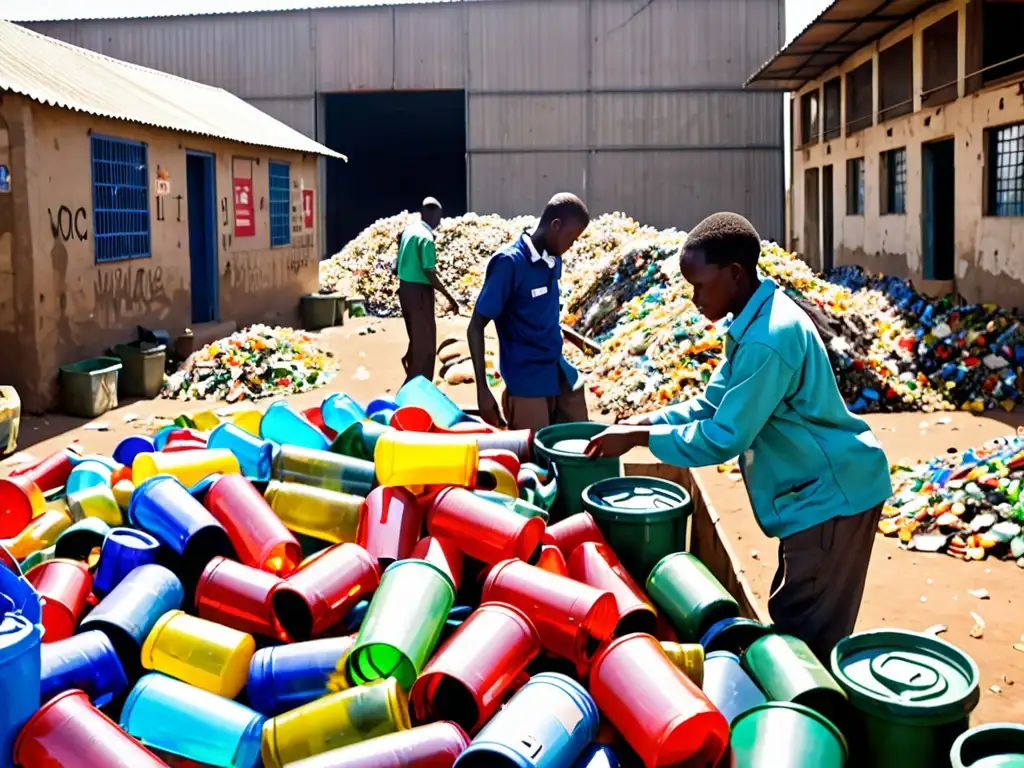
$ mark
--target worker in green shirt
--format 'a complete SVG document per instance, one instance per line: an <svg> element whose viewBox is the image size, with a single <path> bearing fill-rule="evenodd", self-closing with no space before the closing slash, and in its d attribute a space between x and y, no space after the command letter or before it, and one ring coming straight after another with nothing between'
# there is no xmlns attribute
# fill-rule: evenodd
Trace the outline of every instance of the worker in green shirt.
<svg viewBox="0 0 1024 768"><path fill-rule="evenodd" d="M396 269L399 280L398 297L409 340L408 350L402 359L407 381L422 375L429 381L433 380L437 345L434 291L440 292L448 301L452 312L457 314L459 307L455 299L436 275L436 251L434 231L442 219L442 205L432 196L422 202L419 219L408 226L400 236Z"/></svg>

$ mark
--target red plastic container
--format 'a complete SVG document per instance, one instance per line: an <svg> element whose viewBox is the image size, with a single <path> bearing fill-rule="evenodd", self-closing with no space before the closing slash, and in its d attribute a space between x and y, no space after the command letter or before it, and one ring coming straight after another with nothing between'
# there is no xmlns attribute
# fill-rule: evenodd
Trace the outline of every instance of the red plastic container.
<svg viewBox="0 0 1024 768"><path fill-rule="evenodd" d="M358 545L343 543L325 549L307 561L272 591L271 601L277 623L292 640L302 641L321 635L341 620L354 606L377 588L380 580L379 562Z"/></svg>
<svg viewBox="0 0 1024 768"><path fill-rule="evenodd" d="M436 495L427 517L427 529L430 534L451 542L467 555L488 564L494 564L507 559L533 560L538 555L545 524L540 517L527 518L516 514L467 490L460 488L449 488Z"/></svg>
<svg viewBox="0 0 1024 768"><path fill-rule="evenodd" d="M540 568L554 574L566 577L570 576L565 557L555 545L542 545L540 555L536 565Z"/></svg>
<svg viewBox="0 0 1024 768"><path fill-rule="evenodd" d="M663 613L659 612L657 615L656 624L654 635L659 641L670 642L679 642L677 633Z"/></svg>
<svg viewBox="0 0 1024 768"><path fill-rule="evenodd" d="M200 577L196 591L195 604L199 617L243 632L279 639L285 639L283 631L277 624L272 603L272 591L284 581L280 577L222 557L215 557L207 566Z"/></svg>
<svg viewBox="0 0 1024 768"><path fill-rule="evenodd" d="M262 494L243 475L225 475L216 480L206 493L204 503L212 515L225 529L237 555L244 564L281 576L287 576L297 568L302 558L301 546L267 502Z"/></svg>
<svg viewBox="0 0 1024 768"><path fill-rule="evenodd" d="M92 590L92 577L86 563L67 559L55 559L38 564L25 575L42 599L42 623L45 629L42 641L48 643L69 638L73 635L80 619L83 615Z"/></svg>
<svg viewBox="0 0 1024 768"><path fill-rule="evenodd" d="M10 477L21 477L31 480L44 493L64 486L74 466L67 450L62 449L34 464L16 469L10 473Z"/></svg>
<svg viewBox="0 0 1024 768"><path fill-rule="evenodd" d="M355 542L380 561L381 570L396 560L408 558L420 537L423 520L422 510L414 495L404 488L379 487L372 490L361 507L359 524Z"/></svg>
<svg viewBox="0 0 1024 768"><path fill-rule="evenodd" d="M523 611L535 625L544 649L579 664L588 663L601 644L612 636L618 619L615 597L609 592L603 591L516 560L508 560L493 566L484 584L482 601L507 603Z"/></svg>
<svg viewBox="0 0 1024 768"><path fill-rule="evenodd" d="M293 764L294 768L452 768L459 756L470 743L470 739L460 727L451 722L438 722L373 738L311 757Z"/></svg>
<svg viewBox="0 0 1024 768"><path fill-rule="evenodd" d="M619 636L635 633L655 634L657 624L657 615L655 609L642 590L619 562L609 545L592 542L585 542L574 550L568 562L569 577L601 590L608 591L615 596L619 617L615 632Z"/></svg>
<svg viewBox="0 0 1024 768"><path fill-rule="evenodd" d="M647 768L680 765L713 766L722 758L728 746L730 731L727 720L707 698L698 686L668 660L656 639L646 634L632 634L615 640L604 647L592 663L589 676L589 689L599 708L639 756Z"/></svg>
<svg viewBox="0 0 1024 768"><path fill-rule="evenodd" d="M461 581L464 564L464 554L453 544L429 535L418 542L410 556L413 559L421 559L431 563L439 568L449 575L456 591L458 591Z"/></svg>
<svg viewBox="0 0 1024 768"><path fill-rule="evenodd" d="M166 764L128 735L90 703L87 695L79 690L69 690L57 696L42 706L22 728L14 747L14 762L23 768L168 768Z"/></svg>
<svg viewBox="0 0 1024 768"><path fill-rule="evenodd" d="M586 542L606 543L604 538L593 517L588 512L582 512L570 516L559 522L547 527L543 540L544 544L556 545L568 561L576 547Z"/></svg>
<svg viewBox="0 0 1024 768"><path fill-rule="evenodd" d="M401 431L422 432L430 432L435 430L435 425L431 416L425 409L415 406L404 406L395 411L390 420L390 427Z"/></svg>
<svg viewBox="0 0 1024 768"><path fill-rule="evenodd" d="M521 463L519 458L514 452L504 449L491 449L482 451L478 454L481 460L488 459L494 461L506 468L513 477L517 477L521 468Z"/></svg>
<svg viewBox="0 0 1024 768"><path fill-rule="evenodd" d="M0 479L0 538L12 538L18 535L28 524L36 513L45 508L45 500L42 492L32 479L27 474Z"/></svg>
<svg viewBox="0 0 1024 768"><path fill-rule="evenodd" d="M423 669L410 691L410 700L418 720L424 722L443 720L454 722L471 734L484 725L499 708L520 674L541 650L537 631L526 615L512 606L495 603L484 603L466 619Z"/></svg>
<svg viewBox="0 0 1024 768"><path fill-rule="evenodd" d="M435 425L434 431L439 433L448 434L490 434L499 431L496 428L481 422L471 421L459 422L447 428L441 428Z"/></svg>
<svg viewBox="0 0 1024 768"><path fill-rule="evenodd" d="M196 430L185 428L179 428L168 433L167 439L161 451L166 453L190 450L203 450L207 449L207 435Z"/></svg>
<svg viewBox="0 0 1024 768"><path fill-rule="evenodd" d="M307 420L315 426L331 441L335 440L339 433L327 426L323 419L321 407L316 406L305 410L301 413Z"/></svg>
<svg viewBox="0 0 1024 768"><path fill-rule="evenodd" d="M501 430L477 435L478 450L482 451L495 450L507 450L513 453L523 462L530 462L533 437L532 430L519 430L513 431Z"/></svg>

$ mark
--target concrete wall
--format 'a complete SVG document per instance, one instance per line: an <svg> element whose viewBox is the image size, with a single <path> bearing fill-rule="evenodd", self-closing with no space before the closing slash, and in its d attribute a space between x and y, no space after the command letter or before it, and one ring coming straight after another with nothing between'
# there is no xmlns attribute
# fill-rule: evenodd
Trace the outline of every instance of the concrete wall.
<svg viewBox="0 0 1024 768"><path fill-rule="evenodd" d="M862 50L793 96L795 101L837 75L842 75L842 125L846 125L845 73L874 58L874 125L855 134L794 150L791 183L792 208L791 245L798 251L809 250L803 239L807 207L804 197L804 171L832 164L834 171L834 202L835 264L859 264L870 270L911 278L922 289L932 292L959 291L970 301L991 301L1007 306L1024 306L1024 218L983 216L986 170L984 133L986 128L1024 121L1024 99L1018 81L990 86L968 96L964 92L967 0L952 0L931 9L880 40L876 45ZM956 209L955 224L955 282L931 282L923 280L922 211L922 145L940 139L955 138ZM959 13L958 54L958 100L936 107L922 107L922 30L954 11ZM914 113L880 123L878 115L878 52L910 36L914 38ZM907 151L906 215L880 215L880 152L904 147ZM865 215L846 216L847 159L865 157ZM795 109L794 137L801 137L800 110Z"/></svg>
<svg viewBox="0 0 1024 768"><path fill-rule="evenodd" d="M136 339L136 325L178 333L192 323L186 168L186 150L206 151L215 155L220 318L240 323L294 324L300 296L318 289L316 233L293 234L290 246L270 248L268 160L290 162L292 181L316 190L317 157L234 144L187 134L178 134L31 103L19 106L27 138L24 173L16 174L14 202L27 190L27 217L15 221L31 233L28 251L14 250L14 270L19 292L26 268L31 273L31 306L18 307L18 324L26 311L34 314L31 354L39 359L35 373L4 377L18 388L27 411L38 411L56 404L57 369L62 364L101 354L112 344ZM151 258L96 264L94 252L90 133L146 142L150 190ZM234 239L232 160L235 156L254 159L255 237ZM162 199L163 217L158 216L155 180L158 166L168 173L172 191ZM2 252L3 201L0 197L0 256ZM18 99L4 97L5 112Z"/></svg>

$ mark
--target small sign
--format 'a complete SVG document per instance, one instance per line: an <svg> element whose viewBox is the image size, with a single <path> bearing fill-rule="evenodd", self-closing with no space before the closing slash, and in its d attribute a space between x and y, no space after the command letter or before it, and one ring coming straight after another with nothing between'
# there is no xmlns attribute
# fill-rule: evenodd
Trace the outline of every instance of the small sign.
<svg viewBox="0 0 1024 768"><path fill-rule="evenodd" d="M235 178L234 180L234 213L235 227L234 234L235 238L255 236L254 208L251 178Z"/></svg>
<svg viewBox="0 0 1024 768"><path fill-rule="evenodd" d="M170 174L158 164L156 174L156 196L161 197L166 196L170 194L171 190L169 175Z"/></svg>
<svg viewBox="0 0 1024 768"><path fill-rule="evenodd" d="M314 190L302 189L302 203L303 225L305 230L312 230L314 226Z"/></svg>
<svg viewBox="0 0 1024 768"><path fill-rule="evenodd" d="M4 165L0 165L0 193L6 193L10 192L10 172L8 166Z"/></svg>

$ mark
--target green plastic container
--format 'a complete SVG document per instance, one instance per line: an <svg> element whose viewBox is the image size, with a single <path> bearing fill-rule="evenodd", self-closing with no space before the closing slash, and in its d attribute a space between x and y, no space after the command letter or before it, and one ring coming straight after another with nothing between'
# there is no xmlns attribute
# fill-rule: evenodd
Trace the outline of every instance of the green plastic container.
<svg viewBox="0 0 1024 768"><path fill-rule="evenodd" d="M583 510L583 493L586 488L602 480L621 476L621 462L619 458L590 459L582 453L588 441L605 430L605 425L588 422L553 425L540 430L534 437L534 452L540 464L553 466L557 487L557 494L550 510L553 523Z"/></svg>
<svg viewBox="0 0 1024 768"><path fill-rule="evenodd" d="M971 729L958 737L951 750L950 760L953 768L1024 768L1024 724L994 723Z"/></svg>
<svg viewBox="0 0 1024 768"><path fill-rule="evenodd" d="M863 737L851 742L853 753L850 765L871 765L877 768L939 768L950 765L952 745L969 727L969 717L979 700L979 671L975 662L960 649L934 636L902 630L874 630L853 635L840 641L832 652L831 667L836 679L847 693L863 724Z"/></svg>
<svg viewBox="0 0 1024 768"><path fill-rule="evenodd" d="M336 311L334 324L337 326L344 326L345 318L347 307L347 298L341 294L334 294L336 298Z"/></svg>
<svg viewBox="0 0 1024 768"><path fill-rule="evenodd" d="M698 642L705 632L719 620L739 616L739 607L736 601L701 561L688 552L679 552L665 556L652 569L646 581L647 593L664 612L677 631L681 642Z"/></svg>
<svg viewBox="0 0 1024 768"><path fill-rule="evenodd" d="M373 461L376 443L380 436L386 432L391 431L391 427L367 420L353 423L337 436L329 448L330 452L368 461Z"/></svg>
<svg viewBox="0 0 1024 768"><path fill-rule="evenodd" d="M687 491L677 484L662 479L638 476L630 476L603 480L586 488L583 494L583 508L593 516L605 538L628 571L638 583L642 583L656 564L666 556L686 549L687 522L692 511L692 501Z"/></svg>
<svg viewBox="0 0 1024 768"><path fill-rule="evenodd" d="M334 294L313 294L300 297L300 314L304 329L317 330L333 326L336 322L338 299Z"/></svg>
<svg viewBox="0 0 1024 768"><path fill-rule="evenodd" d="M124 396L152 399L158 396L163 385L166 362L166 345L138 341L128 344L115 345L111 350L114 357L119 358L122 364L122 370L119 377L119 390Z"/></svg>
<svg viewBox="0 0 1024 768"><path fill-rule="evenodd" d="M822 715L805 706L784 702L771 702L754 708L740 715L731 725L730 747L733 757L733 765L739 768L843 768L848 754L846 741L836 726Z"/></svg>
<svg viewBox="0 0 1024 768"><path fill-rule="evenodd" d="M741 662L744 668L765 692L769 700L787 702L803 705L821 714L838 727L849 738L851 734L853 718L847 695L829 671L821 663L804 641L789 635L767 635L753 642L742 655Z"/></svg>
<svg viewBox="0 0 1024 768"><path fill-rule="evenodd" d="M118 380L122 365L121 361L114 357L98 357L66 365L60 367L60 388L63 411L69 415L84 418L94 418L118 406Z"/></svg>

